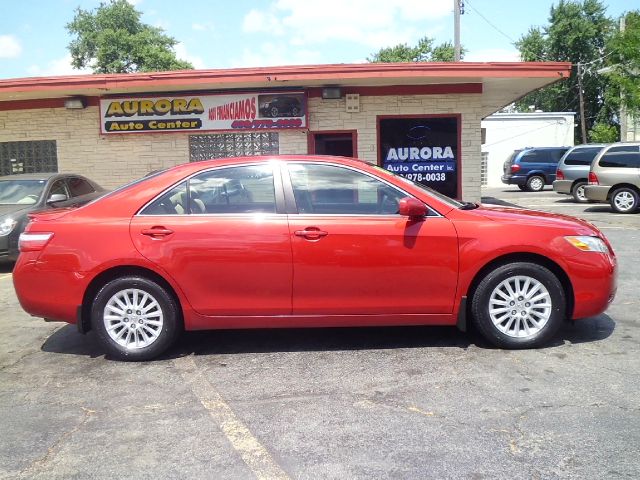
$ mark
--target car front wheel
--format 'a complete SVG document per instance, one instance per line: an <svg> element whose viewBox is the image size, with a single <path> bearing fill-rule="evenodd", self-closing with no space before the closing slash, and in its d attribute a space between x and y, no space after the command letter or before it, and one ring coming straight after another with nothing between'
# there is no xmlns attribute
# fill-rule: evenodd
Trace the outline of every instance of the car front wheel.
<svg viewBox="0 0 640 480"><path fill-rule="evenodd" d="M474 323L480 332L489 342L501 348L514 349L538 347L548 342L558 330L565 316L566 300L563 288L557 277L549 270L541 265L525 262L517 262L501 266L490 272L478 285L472 297L472 311Z"/></svg>
<svg viewBox="0 0 640 480"><path fill-rule="evenodd" d="M536 175L534 175L527 180L527 190L534 192L538 192L543 190L544 189L545 181L543 177Z"/></svg>
<svg viewBox="0 0 640 480"><path fill-rule="evenodd" d="M99 290L94 299L91 312L92 327L97 334L100 342L110 355L119 360L140 361L149 360L159 355L169 348L178 336L180 329L180 323L177 305L174 299L162 286L146 278L137 276L127 276L110 281Z"/></svg>
<svg viewBox="0 0 640 480"><path fill-rule="evenodd" d="M638 193L631 188L623 187L614 191L610 199L611 208L616 212L625 214L634 212L638 207L640 200Z"/></svg>

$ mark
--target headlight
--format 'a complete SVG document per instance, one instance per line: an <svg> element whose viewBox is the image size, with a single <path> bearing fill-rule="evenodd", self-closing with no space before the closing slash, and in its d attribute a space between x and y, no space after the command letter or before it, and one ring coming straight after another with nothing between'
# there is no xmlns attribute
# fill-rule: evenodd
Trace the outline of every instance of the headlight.
<svg viewBox="0 0 640 480"><path fill-rule="evenodd" d="M0 223L0 236L5 236L9 234L14 228L17 222L13 219L9 217Z"/></svg>
<svg viewBox="0 0 640 480"><path fill-rule="evenodd" d="M606 245L603 240L597 237L591 236L566 236L565 239L571 244L580 250L584 251L588 251L605 253L609 253L608 249Z"/></svg>

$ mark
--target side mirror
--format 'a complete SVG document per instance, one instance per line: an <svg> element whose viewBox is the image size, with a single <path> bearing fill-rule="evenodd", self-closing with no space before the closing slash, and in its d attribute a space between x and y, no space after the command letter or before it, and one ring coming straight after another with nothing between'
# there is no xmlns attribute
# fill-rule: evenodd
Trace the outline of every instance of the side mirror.
<svg viewBox="0 0 640 480"><path fill-rule="evenodd" d="M399 214L413 219L422 218L427 214L427 206L420 201L412 197L404 197L399 202Z"/></svg>
<svg viewBox="0 0 640 480"><path fill-rule="evenodd" d="M49 205L60 202L68 200L68 199L67 195L58 193L54 194L52 194L47 201L47 205Z"/></svg>

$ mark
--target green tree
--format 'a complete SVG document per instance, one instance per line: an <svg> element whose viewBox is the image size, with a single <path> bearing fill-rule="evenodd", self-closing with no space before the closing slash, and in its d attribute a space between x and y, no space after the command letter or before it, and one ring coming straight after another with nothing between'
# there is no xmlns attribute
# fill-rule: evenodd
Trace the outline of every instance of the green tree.
<svg viewBox="0 0 640 480"><path fill-rule="evenodd" d="M580 127L577 67L578 62L584 66L582 79L584 96L586 129L590 131L596 122L608 125L617 125L616 108L606 101L609 82L608 78L596 72L603 65L602 60L606 55L605 46L614 31L614 23L606 14L606 8L600 0L560 0L557 5L551 7L548 25L541 28L537 27L532 28L516 43L524 61L560 61L573 63L574 67L568 79L532 93L523 98L517 105L519 110L526 110L531 105L546 111L578 111L576 138L581 138Z"/></svg>
<svg viewBox="0 0 640 480"><path fill-rule="evenodd" d="M425 36L419 40L415 46L409 46L407 43L399 44L395 46L383 48L366 59L368 62L377 63L406 62L449 62L454 61L454 47L451 42L444 42L434 46L434 39ZM461 48L461 58L465 50Z"/></svg>
<svg viewBox="0 0 640 480"><path fill-rule="evenodd" d="M640 113L640 10L636 10L626 14L624 30L616 32L612 37L607 45L607 50L611 53L608 57L608 70L605 74L609 79L612 87L608 92L607 100L612 104L624 106L628 112L637 117Z"/></svg>
<svg viewBox="0 0 640 480"><path fill-rule="evenodd" d="M188 62L177 59L173 47L178 43L173 37L166 35L162 29L142 23L140 19L141 13L125 0L111 0L107 3L103 2L93 11L84 10L78 7L73 20L65 26L73 38L68 47L71 54L73 67L78 69L88 67L95 73L128 73L142 71L159 71L189 69L194 67Z"/></svg>

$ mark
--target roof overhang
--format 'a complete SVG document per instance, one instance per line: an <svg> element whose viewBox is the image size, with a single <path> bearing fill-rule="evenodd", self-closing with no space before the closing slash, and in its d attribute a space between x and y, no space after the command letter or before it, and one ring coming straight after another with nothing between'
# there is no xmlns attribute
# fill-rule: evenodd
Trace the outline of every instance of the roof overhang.
<svg viewBox="0 0 640 480"><path fill-rule="evenodd" d="M474 63L463 62L451 63L430 63L367 63L226 69L222 70L194 70L125 74L101 74L10 79L0 80L0 102L61 98L77 96L96 97L111 95L124 95L161 92L251 90L285 88L309 88L326 86L361 87L375 87L474 84L479 86L475 92L482 92L482 117L487 116L532 91L568 77L571 70L571 63L562 62Z"/></svg>

